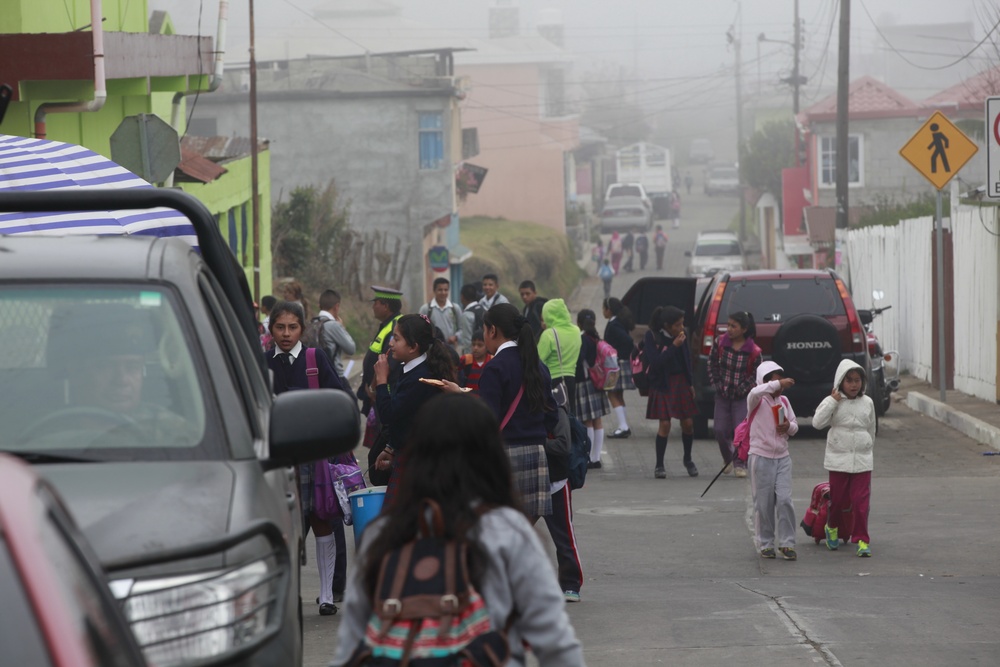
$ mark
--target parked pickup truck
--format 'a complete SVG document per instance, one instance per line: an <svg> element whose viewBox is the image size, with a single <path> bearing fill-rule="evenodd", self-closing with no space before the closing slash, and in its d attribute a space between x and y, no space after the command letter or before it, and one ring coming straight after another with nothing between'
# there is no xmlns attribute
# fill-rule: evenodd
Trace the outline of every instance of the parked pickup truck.
<svg viewBox="0 0 1000 667"><path fill-rule="evenodd" d="M293 391L273 397L245 276L208 211L196 199L172 190L0 192L1 212L103 211L168 206L188 216L197 231L200 254L179 239L142 236L0 236L0 386L7 388L0 406L0 450L29 462L56 488L94 549L147 661L160 667L183 665L300 665L302 661L302 619L299 572L304 539L294 465L346 452L357 444L361 428L355 400L342 390Z"/></svg>

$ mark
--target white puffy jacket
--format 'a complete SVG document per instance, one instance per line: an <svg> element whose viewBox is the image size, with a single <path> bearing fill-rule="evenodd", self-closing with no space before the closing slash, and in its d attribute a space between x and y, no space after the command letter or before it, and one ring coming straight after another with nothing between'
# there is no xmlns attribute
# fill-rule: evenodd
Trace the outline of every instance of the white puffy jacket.
<svg viewBox="0 0 1000 667"><path fill-rule="evenodd" d="M824 467L830 471L853 473L873 470L873 449L876 426L876 418L874 404L871 398L864 394L866 380L863 368L851 360L843 360L837 368L834 387L839 387L849 370L856 369L860 371L863 379L861 393L854 399L843 397L839 402L831 396L826 397L816 409L812 422L814 427L820 429L830 426L825 454Z"/></svg>

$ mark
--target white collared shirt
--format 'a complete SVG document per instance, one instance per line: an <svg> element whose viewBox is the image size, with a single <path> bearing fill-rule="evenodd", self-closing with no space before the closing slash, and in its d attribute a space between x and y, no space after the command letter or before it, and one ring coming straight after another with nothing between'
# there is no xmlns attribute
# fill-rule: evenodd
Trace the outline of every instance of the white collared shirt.
<svg viewBox="0 0 1000 667"><path fill-rule="evenodd" d="M517 341L506 341L498 347L496 352L494 356L498 355L502 351L510 347L517 347Z"/></svg>
<svg viewBox="0 0 1000 667"><path fill-rule="evenodd" d="M403 364L403 373L407 373L421 364L427 359L427 354L425 353L418 357Z"/></svg>
<svg viewBox="0 0 1000 667"><path fill-rule="evenodd" d="M288 353L290 356L289 361L291 365L297 359L303 348L301 341L299 341ZM275 347L275 356L284 353L277 347Z"/></svg>

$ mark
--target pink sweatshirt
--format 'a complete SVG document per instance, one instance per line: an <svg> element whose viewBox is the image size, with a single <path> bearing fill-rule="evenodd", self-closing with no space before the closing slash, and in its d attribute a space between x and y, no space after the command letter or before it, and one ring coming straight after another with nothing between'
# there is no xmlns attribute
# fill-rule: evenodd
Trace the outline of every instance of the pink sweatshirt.
<svg viewBox="0 0 1000 667"><path fill-rule="evenodd" d="M788 437L797 433L798 427L796 417L787 398L772 395L780 388L780 383L776 380L766 383L762 382L763 377L776 370L782 370L776 363L767 361L760 364L757 373L757 386L752 389L747 397L748 415L759 405L761 405L750 426L750 444L749 453L772 459L788 457ZM788 433L784 435L777 434L773 406L783 405L789 425Z"/></svg>

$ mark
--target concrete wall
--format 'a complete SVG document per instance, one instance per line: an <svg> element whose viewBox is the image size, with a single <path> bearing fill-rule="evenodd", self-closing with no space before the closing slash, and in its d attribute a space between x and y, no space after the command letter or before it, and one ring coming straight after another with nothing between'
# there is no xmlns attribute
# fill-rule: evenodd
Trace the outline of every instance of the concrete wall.
<svg viewBox="0 0 1000 667"><path fill-rule="evenodd" d="M307 100L293 90L281 97L271 94L258 101L258 134L270 141L272 191L275 203L297 186L324 186L333 179L350 211L350 226L360 231L381 231L401 240L404 246L412 249L402 286L407 306L425 300L425 256L422 252L425 225L454 211L454 168L449 159L454 135L448 126L452 117L452 98L447 95L416 97L402 95L347 99L320 98L320 93ZM249 106L245 94L216 94L201 97L193 117L200 119L215 118L219 135L246 135L249 127ZM444 165L437 170L419 170L418 112L437 111L444 113Z"/></svg>

